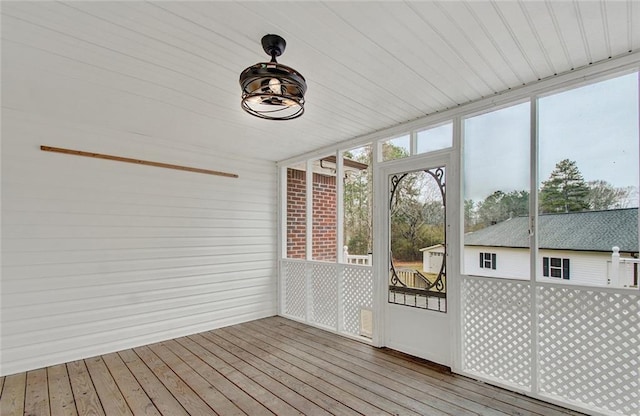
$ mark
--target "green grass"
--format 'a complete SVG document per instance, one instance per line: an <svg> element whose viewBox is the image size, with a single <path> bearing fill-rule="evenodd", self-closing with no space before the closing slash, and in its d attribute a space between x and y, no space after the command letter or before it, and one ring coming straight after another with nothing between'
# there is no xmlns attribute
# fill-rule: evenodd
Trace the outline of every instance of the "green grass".
<svg viewBox="0 0 640 416"><path fill-rule="evenodd" d="M414 262L398 261L394 260L394 266L397 268L407 268L417 270L421 272L423 272L423 263L421 262Z"/></svg>

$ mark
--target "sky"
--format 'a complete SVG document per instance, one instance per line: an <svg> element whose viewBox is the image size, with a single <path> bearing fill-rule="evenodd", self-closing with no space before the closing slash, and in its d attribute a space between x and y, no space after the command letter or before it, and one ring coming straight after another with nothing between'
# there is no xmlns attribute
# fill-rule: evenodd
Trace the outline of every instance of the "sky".
<svg viewBox="0 0 640 416"><path fill-rule="evenodd" d="M638 74L635 73L545 97L539 100L539 182L546 180L558 161L568 159L575 161L585 180L604 180L616 187L634 187L637 191L639 183L639 144ZM464 126L465 199L481 200L495 191L529 190L529 128L530 106L528 102L467 119Z"/></svg>
<svg viewBox="0 0 640 416"><path fill-rule="evenodd" d="M632 187L635 192L629 206L638 206L640 143L639 89L638 72L539 98L539 183L548 179L556 164L565 158L574 161L586 181L603 180L616 187ZM464 121L463 157L464 161L464 198L480 201L497 190L506 192L523 190L530 191L529 177L530 149L530 103L527 102L469 118ZM421 153L449 147L452 141L452 123L417 132L417 152ZM388 141L397 146L409 149L409 134Z"/></svg>

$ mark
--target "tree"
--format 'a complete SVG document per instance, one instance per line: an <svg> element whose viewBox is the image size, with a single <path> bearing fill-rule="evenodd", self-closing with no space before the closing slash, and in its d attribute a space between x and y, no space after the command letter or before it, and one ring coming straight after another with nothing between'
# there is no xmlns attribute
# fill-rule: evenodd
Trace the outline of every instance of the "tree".
<svg viewBox="0 0 640 416"><path fill-rule="evenodd" d="M515 191L507 193L500 191L496 191L477 204L477 221L478 225L485 227L517 216L528 215L529 193L525 190Z"/></svg>
<svg viewBox="0 0 640 416"><path fill-rule="evenodd" d="M372 197L372 172L371 165L372 159L371 146L368 146L365 151L355 156L347 151L344 155L345 158L357 161L369 165L368 169L349 172L344 182L344 238L350 254L366 254L372 251L372 208L373 204Z"/></svg>
<svg viewBox="0 0 640 416"><path fill-rule="evenodd" d="M626 208L628 205L632 190L632 188L616 188L609 183L603 180L596 180L588 182L589 192L587 199L590 207L593 210L604 210L620 208Z"/></svg>
<svg viewBox="0 0 640 416"><path fill-rule="evenodd" d="M506 210L502 203L505 193L499 190L498 190L484 199L483 201L479 202L477 206L478 218L479 223L483 224L485 227L489 225L495 224L507 218Z"/></svg>
<svg viewBox="0 0 640 416"><path fill-rule="evenodd" d="M391 143L383 143L382 148L382 160L391 160L400 159L409 156L409 154L407 150L401 147L395 145Z"/></svg>
<svg viewBox="0 0 640 416"><path fill-rule="evenodd" d="M465 199L464 202L464 233L474 231L477 223L475 208L475 202L471 199Z"/></svg>
<svg viewBox="0 0 640 416"><path fill-rule="evenodd" d="M504 202L508 213L510 218L518 216L529 215L529 192L525 190L520 191L513 191L505 195Z"/></svg>
<svg viewBox="0 0 640 416"><path fill-rule="evenodd" d="M422 229L425 225L424 211L421 203L416 199L407 199L396 205L396 209L392 210L391 219L391 247L395 258L406 260L415 260L417 256L416 254L421 246L420 236Z"/></svg>
<svg viewBox="0 0 640 416"><path fill-rule="evenodd" d="M424 202L423 207L422 207L426 225L433 225L440 226L444 223L445 219L445 214L442 203L441 198L430 200Z"/></svg>
<svg viewBox="0 0 640 416"><path fill-rule="evenodd" d="M544 213L584 211L589 209L589 188L578 168L575 161L565 159L557 163L548 180L543 182L540 192L540 211Z"/></svg>
<svg viewBox="0 0 640 416"><path fill-rule="evenodd" d="M372 235L373 229L372 212L373 202L372 197L373 193L372 162L372 145L367 145L363 151L356 154L349 152L345 152L344 157L368 165L369 169L349 172L344 182L344 238L350 254L366 254L372 251ZM409 155L405 149L386 142L382 147L383 160L401 159ZM398 200L411 199L417 185L410 181L401 184L398 194Z"/></svg>
<svg viewBox="0 0 640 416"><path fill-rule="evenodd" d="M425 172L419 171L403 175L395 189L391 206L391 250L395 259L406 261L416 261L421 259L422 255L420 248L442 243L444 242L444 208L441 191L437 183L431 175Z"/></svg>

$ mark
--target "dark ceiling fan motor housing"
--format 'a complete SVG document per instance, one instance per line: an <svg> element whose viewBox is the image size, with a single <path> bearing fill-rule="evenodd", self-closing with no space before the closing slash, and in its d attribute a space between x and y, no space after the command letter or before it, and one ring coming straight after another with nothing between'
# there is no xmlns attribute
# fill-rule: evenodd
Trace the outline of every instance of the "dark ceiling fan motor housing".
<svg viewBox="0 0 640 416"><path fill-rule="evenodd" d="M265 52L271 57L271 61L258 63L247 68L240 74L240 85L242 89L242 97L241 106L246 112L260 118L275 120L290 120L301 116L304 112L304 96L307 88L305 78L298 72L292 68L278 63L275 59L284 52L286 45L285 41L281 36L269 34L262 38L262 45Z"/></svg>

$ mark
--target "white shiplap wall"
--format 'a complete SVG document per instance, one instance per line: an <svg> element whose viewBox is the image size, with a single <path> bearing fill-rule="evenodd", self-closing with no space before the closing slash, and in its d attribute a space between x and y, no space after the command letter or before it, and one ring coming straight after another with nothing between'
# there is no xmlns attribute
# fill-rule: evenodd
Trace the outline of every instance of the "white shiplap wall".
<svg viewBox="0 0 640 416"><path fill-rule="evenodd" d="M4 108L2 122L2 179L1 376L276 314L276 170L275 163L241 158L142 136L93 125L67 124L55 118ZM241 176L235 179L39 151L42 144L231 172Z"/></svg>

